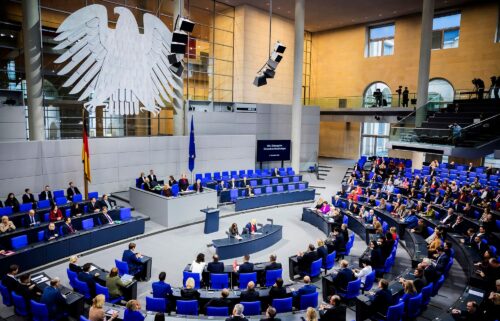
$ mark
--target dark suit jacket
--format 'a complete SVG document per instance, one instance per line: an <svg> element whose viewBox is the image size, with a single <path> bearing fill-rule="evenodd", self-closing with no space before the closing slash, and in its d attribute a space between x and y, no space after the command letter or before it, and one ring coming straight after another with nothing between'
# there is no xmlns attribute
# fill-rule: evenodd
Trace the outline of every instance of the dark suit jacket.
<svg viewBox="0 0 500 321"><path fill-rule="evenodd" d="M81 193L77 187L73 187L73 189L72 189L68 187L67 189L67 193L66 194L68 199L71 200L72 200L74 195L77 194L81 194Z"/></svg>
<svg viewBox="0 0 500 321"><path fill-rule="evenodd" d="M373 268L379 268L383 267L385 262L384 261L380 248L376 248L372 250L371 251L370 260Z"/></svg>
<svg viewBox="0 0 500 321"><path fill-rule="evenodd" d="M335 251L337 251L337 255L340 252L344 252L346 249L346 241L341 233L338 234L335 239L334 244Z"/></svg>
<svg viewBox="0 0 500 321"><path fill-rule="evenodd" d="M200 193L203 192L203 187L200 182L199 187L197 183L196 182L193 186L193 190L197 192L199 191Z"/></svg>
<svg viewBox="0 0 500 321"><path fill-rule="evenodd" d="M72 224L69 225L65 223L62 225L62 229L63 235L66 235L71 234L76 232L74 231L76 231L72 225Z"/></svg>
<svg viewBox="0 0 500 321"><path fill-rule="evenodd" d="M219 298L215 298L210 300L205 306L205 311L207 307L231 307L232 303L230 299L221 297ZM231 312L230 309L229 312Z"/></svg>
<svg viewBox="0 0 500 321"><path fill-rule="evenodd" d="M39 194L39 198L40 202L42 200L52 200L53 198L52 192L50 191L48 191L48 198L45 191L43 191Z"/></svg>
<svg viewBox="0 0 500 321"><path fill-rule="evenodd" d="M69 270L74 272L78 273L82 272L82 267L76 264L70 263L69 266Z"/></svg>
<svg viewBox="0 0 500 321"><path fill-rule="evenodd" d="M207 271L211 273L223 273L224 271L224 263L222 262L209 262L207 265Z"/></svg>
<svg viewBox="0 0 500 321"><path fill-rule="evenodd" d="M55 288L51 286L49 286L44 289L40 302L46 304L50 318L54 318L62 313L66 303L64 298L61 293L60 290Z"/></svg>
<svg viewBox="0 0 500 321"><path fill-rule="evenodd" d="M387 313L388 308L392 303L392 293L387 289L381 289L375 293L372 304L373 309L374 307L374 312L378 312L385 316Z"/></svg>
<svg viewBox="0 0 500 321"><path fill-rule="evenodd" d="M272 262L270 263L265 266L265 270L277 270L282 269L282 264L277 262Z"/></svg>
<svg viewBox="0 0 500 321"><path fill-rule="evenodd" d="M325 262L328 254L328 250L326 246L322 246L317 248L317 252L318 258L322 258L323 262Z"/></svg>
<svg viewBox="0 0 500 321"><path fill-rule="evenodd" d="M9 293L13 291L16 291L20 284L17 280L12 277L8 275L4 275L4 276L2 279L2 285L6 287L9 291Z"/></svg>
<svg viewBox="0 0 500 321"><path fill-rule="evenodd" d="M272 299L277 299L286 298L290 296L290 294L288 294L286 288L282 287L274 287L274 286L270 288L269 292L269 296L272 302Z"/></svg>
<svg viewBox="0 0 500 321"><path fill-rule="evenodd" d="M185 288L187 289L181 289L181 295L182 299L187 300L198 300L200 297L200 293L195 289L189 289Z"/></svg>
<svg viewBox="0 0 500 321"><path fill-rule="evenodd" d="M33 223L31 223L31 219L28 213L27 215L25 215L24 220L24 224L27 228L28 227ZM35 223L40 221L37 214L35 213L33 217L35 222Z"/></svg>
<svg viewBox="0 0 500 321"><path fill-rule="evenodd" d="M17 289L16 288L16 293L21 296L25 299L26 303L30 303L28 302L33 299L34 300L37 298L35 290L31 290L28 285L20 283Z"/></svg>
<svg viewBox="0 0 500 321"><path fill-rule="evenodd" d="M420 278L415 278L414 283L414 285L418 293L420 293L423 287L424 287L428 284L427 283L424 277Z"/></svg>
<svg viewBox="0 0 500 321"><path fill-rule="evenodd" d="M157 181L157 179L156 175L149 175L147 176L150 181L150 182Z"/></svg>
<svg viewBox="0 0 500 321"><path fill-rule="evenodd" d="M241 302L250 302L259 301L259 292L258 292L254 290L251 291L247 290L242 292L241 293L240 298Z"/></svg>
<svg viewBox="0 0 500 321"><path fill-rule="evenodd" d="M443 274L447 265L449 264L450 258L448 254L443 253L442 255L437 258L436 263L435 269L439 274Z"/></svg>
<svg viewBox="0 0 500 321"><path fill-rule="evenodd" d="M318 255L316 251L311 251L304 253L305 254L301 257L298 257L298 261L299 269L302 271L309 271L310 267L312 262L318 259Z"/></svg>
<svg viewBox="0 0 500 321"><path fill-rule="evenodd" d="M333 280L333 284L336 289L340 289L344 291L346 291L348 283L351 281L355 280L355 276L351 269L347 268L344 268L339 271L337 275Z"/></svg>
<svg viewBox="0 0 500 321"><path fill-rule="evenodd" d="M238 188L239 186L237 185L239 185L237 181L234 182L234 186L233 184L230 180L227 184L228 188L231 189Z"/></svg>
<svg viewBox="0 0 500 321"><path fill-rule="evenodd" d="M254 264L249 262L243 262L239 267L239 273L249 273L254 272Z"/></svg>
<svg viewBox="0 0 500 321"><path fill-rule="evenodd" d="M23 194L22 198L23 202L23 204L30 203L34 203L35 201L34 195L30 193L30 194L26 195L28 194Z"/></svg>
<svg viewBox="0 0 500 321"><path fill-rule="evenodd" d="M346 319L346 306L342 304L339 304L341 305L330 307L332 308L328 308L319 311L321 321L345 321Z"/></svg>
<svg viewBox="0 0 500 321"><path fill-rule="evenodd" d="M434 266L430 265L424 269L424 274L425 278L429 283L431 282L435 282L437 281L439 276Z"/></svg>
<svg viewBox="0 0 500 321"><path fill-rule="evenodd" d="M247 321L249 320L245 317L237 316L233 316L226 318L226 320L224 321Z"/></svg>
<svg viewBox="0 0 500 321"><path fill-rule="evenodd" d="M180 180L179 178L178 184L181 191L184 191L188 189L189 183L187 179L183 178L181 178Z"/></svg>
<svg viewBox="0 0 500 321"><path fill-rule="evenodd" d="M88 286L92 297L96 296L95 295L95 288L96 283L93 276L88 273L86 273L82 271L83 272L78 273L78 279L83 282L85 282Z"/></svg>
<svg viewBox="0 0 500 321"><path fill-rule="evenodd" d="M99 202L98 204L97 200L95 204L89 203L88 202L87 209L88 213L92 213L96 210L100 210L99 206Z"/></svg>

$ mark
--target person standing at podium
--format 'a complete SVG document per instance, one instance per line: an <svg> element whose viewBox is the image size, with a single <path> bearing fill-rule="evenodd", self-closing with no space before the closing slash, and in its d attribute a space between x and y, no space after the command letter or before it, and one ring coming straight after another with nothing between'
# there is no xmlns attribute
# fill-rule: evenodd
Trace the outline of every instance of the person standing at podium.
<svg viewBox="0 0 500 321"><path fill-rule="evenodd" d="M245 227L245 232L249 234L255 234L255 233L257 230L257 223L256 219L252 219Z"/></svg>
<svg viewBox="0 0 500 321"><path fill-rule="evenodd" d="M237 225L236 223L232 223L231 227L229 229L229 236L235 238L240 236L239 230Z"/></svg>

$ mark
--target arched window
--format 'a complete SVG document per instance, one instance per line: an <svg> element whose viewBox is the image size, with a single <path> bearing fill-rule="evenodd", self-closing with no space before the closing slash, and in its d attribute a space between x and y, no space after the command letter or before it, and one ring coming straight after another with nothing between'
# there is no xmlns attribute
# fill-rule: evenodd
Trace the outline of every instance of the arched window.
<svg viewBox="0 0 500 321"><path fill-rule="evenodd" d="M443 78L434 78L429 81L428 94L428 101L437 102L453 102L454 98L454 89L450 82Z"/></svg>
<svg viewBox="0 0 500 321"><path fill-rule="evenodd" d="M392 98L391 90L385 83L381 82L374 82L367 87L364 93L363 98L363 107L391 106ZM377 92L382 92L380 97L378 101L376 96L378 96Z"/></svg>

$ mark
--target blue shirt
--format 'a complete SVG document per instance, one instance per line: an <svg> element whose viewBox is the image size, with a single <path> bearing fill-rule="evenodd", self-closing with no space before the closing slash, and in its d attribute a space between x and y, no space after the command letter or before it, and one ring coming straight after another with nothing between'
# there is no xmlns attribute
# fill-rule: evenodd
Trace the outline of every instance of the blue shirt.
<svg viewBox="0 0 500 321"><path fill-rule="evenodd" d="M136 255L133 251L129 250L125 250L123 253L122 257L122 261L126 262L129 266L129 267L137 265L139 265L142 263L141 261Z"/></svg>
<svg viewBox="0 0 500 321"><path fill-rule="evenodd" d="M140 311L134 311L127 309L124 312L124 317L123 321L143 321L145 318Z"/></svg>
<svg viewBox="0 0 500 321"><path fill-rule="evenodd" d="M404 219L404 221L407 225L407 228L411 228L409 229L416 227L418 224L418 217L415 215L410 215Z"/></svg>
<svg viewBox="0 0 500 321"><path fill-rule="evenodd" d="M60 290L55 288L51 286L49 286L44 289L40 302L46 304L48 311L50 317L54 317L58 315L62 314L65 303L65 299L60 292Z"/></svg>
<svg viewBox="0 0 500 321"><path fill-rule="evenodd" d="M156 298L165 298L169 295L172 295L172 291L171 286L163 281L159 281L152 283L153 297Z"/></svg>

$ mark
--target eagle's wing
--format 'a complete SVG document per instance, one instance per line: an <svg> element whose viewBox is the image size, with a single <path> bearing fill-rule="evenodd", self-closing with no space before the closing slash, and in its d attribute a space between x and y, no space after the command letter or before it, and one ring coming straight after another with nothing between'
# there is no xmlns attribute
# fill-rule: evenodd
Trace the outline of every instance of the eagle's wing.
<svg viewBox="0 0 500 321"><path fill-rule="evenodd" d="M146 94L152 95L157 104L163 107L165 106L163 100L167 101L171 101L171 97L174 97L172 87L182 92L182 88L174 81L174 77L178 79L178 76L172 73L169 67L168 55L170 54L170 49L172 34L170 31L160 19L153 15L145 13L143 18L144 26L144 48L145 58L144 62L145 66L149 72L149 77L146 81L151 82L151 86L147 88L150 92ZM147 110L152 111L149 105L144 104Z"/></svg>
<svg viewBox="0 0 500 321"><path fill-rule="evenodd" d="M57 31L58 35L54 40L62 42L53 49L58 50L70 47L60 57L55 60L55 63L61 63L70 60L57 74L60 75L65 75L79 65L78 69L70 76L62 86L67 87L77 83L70 92L72 94L80 92L86 87L79 100L87 98L93 91L103 65L103 63L108 51L106 45L111 31L108 27L108 20L106 7L98 4L93 4L78 10L65 19Z"/></svg>

